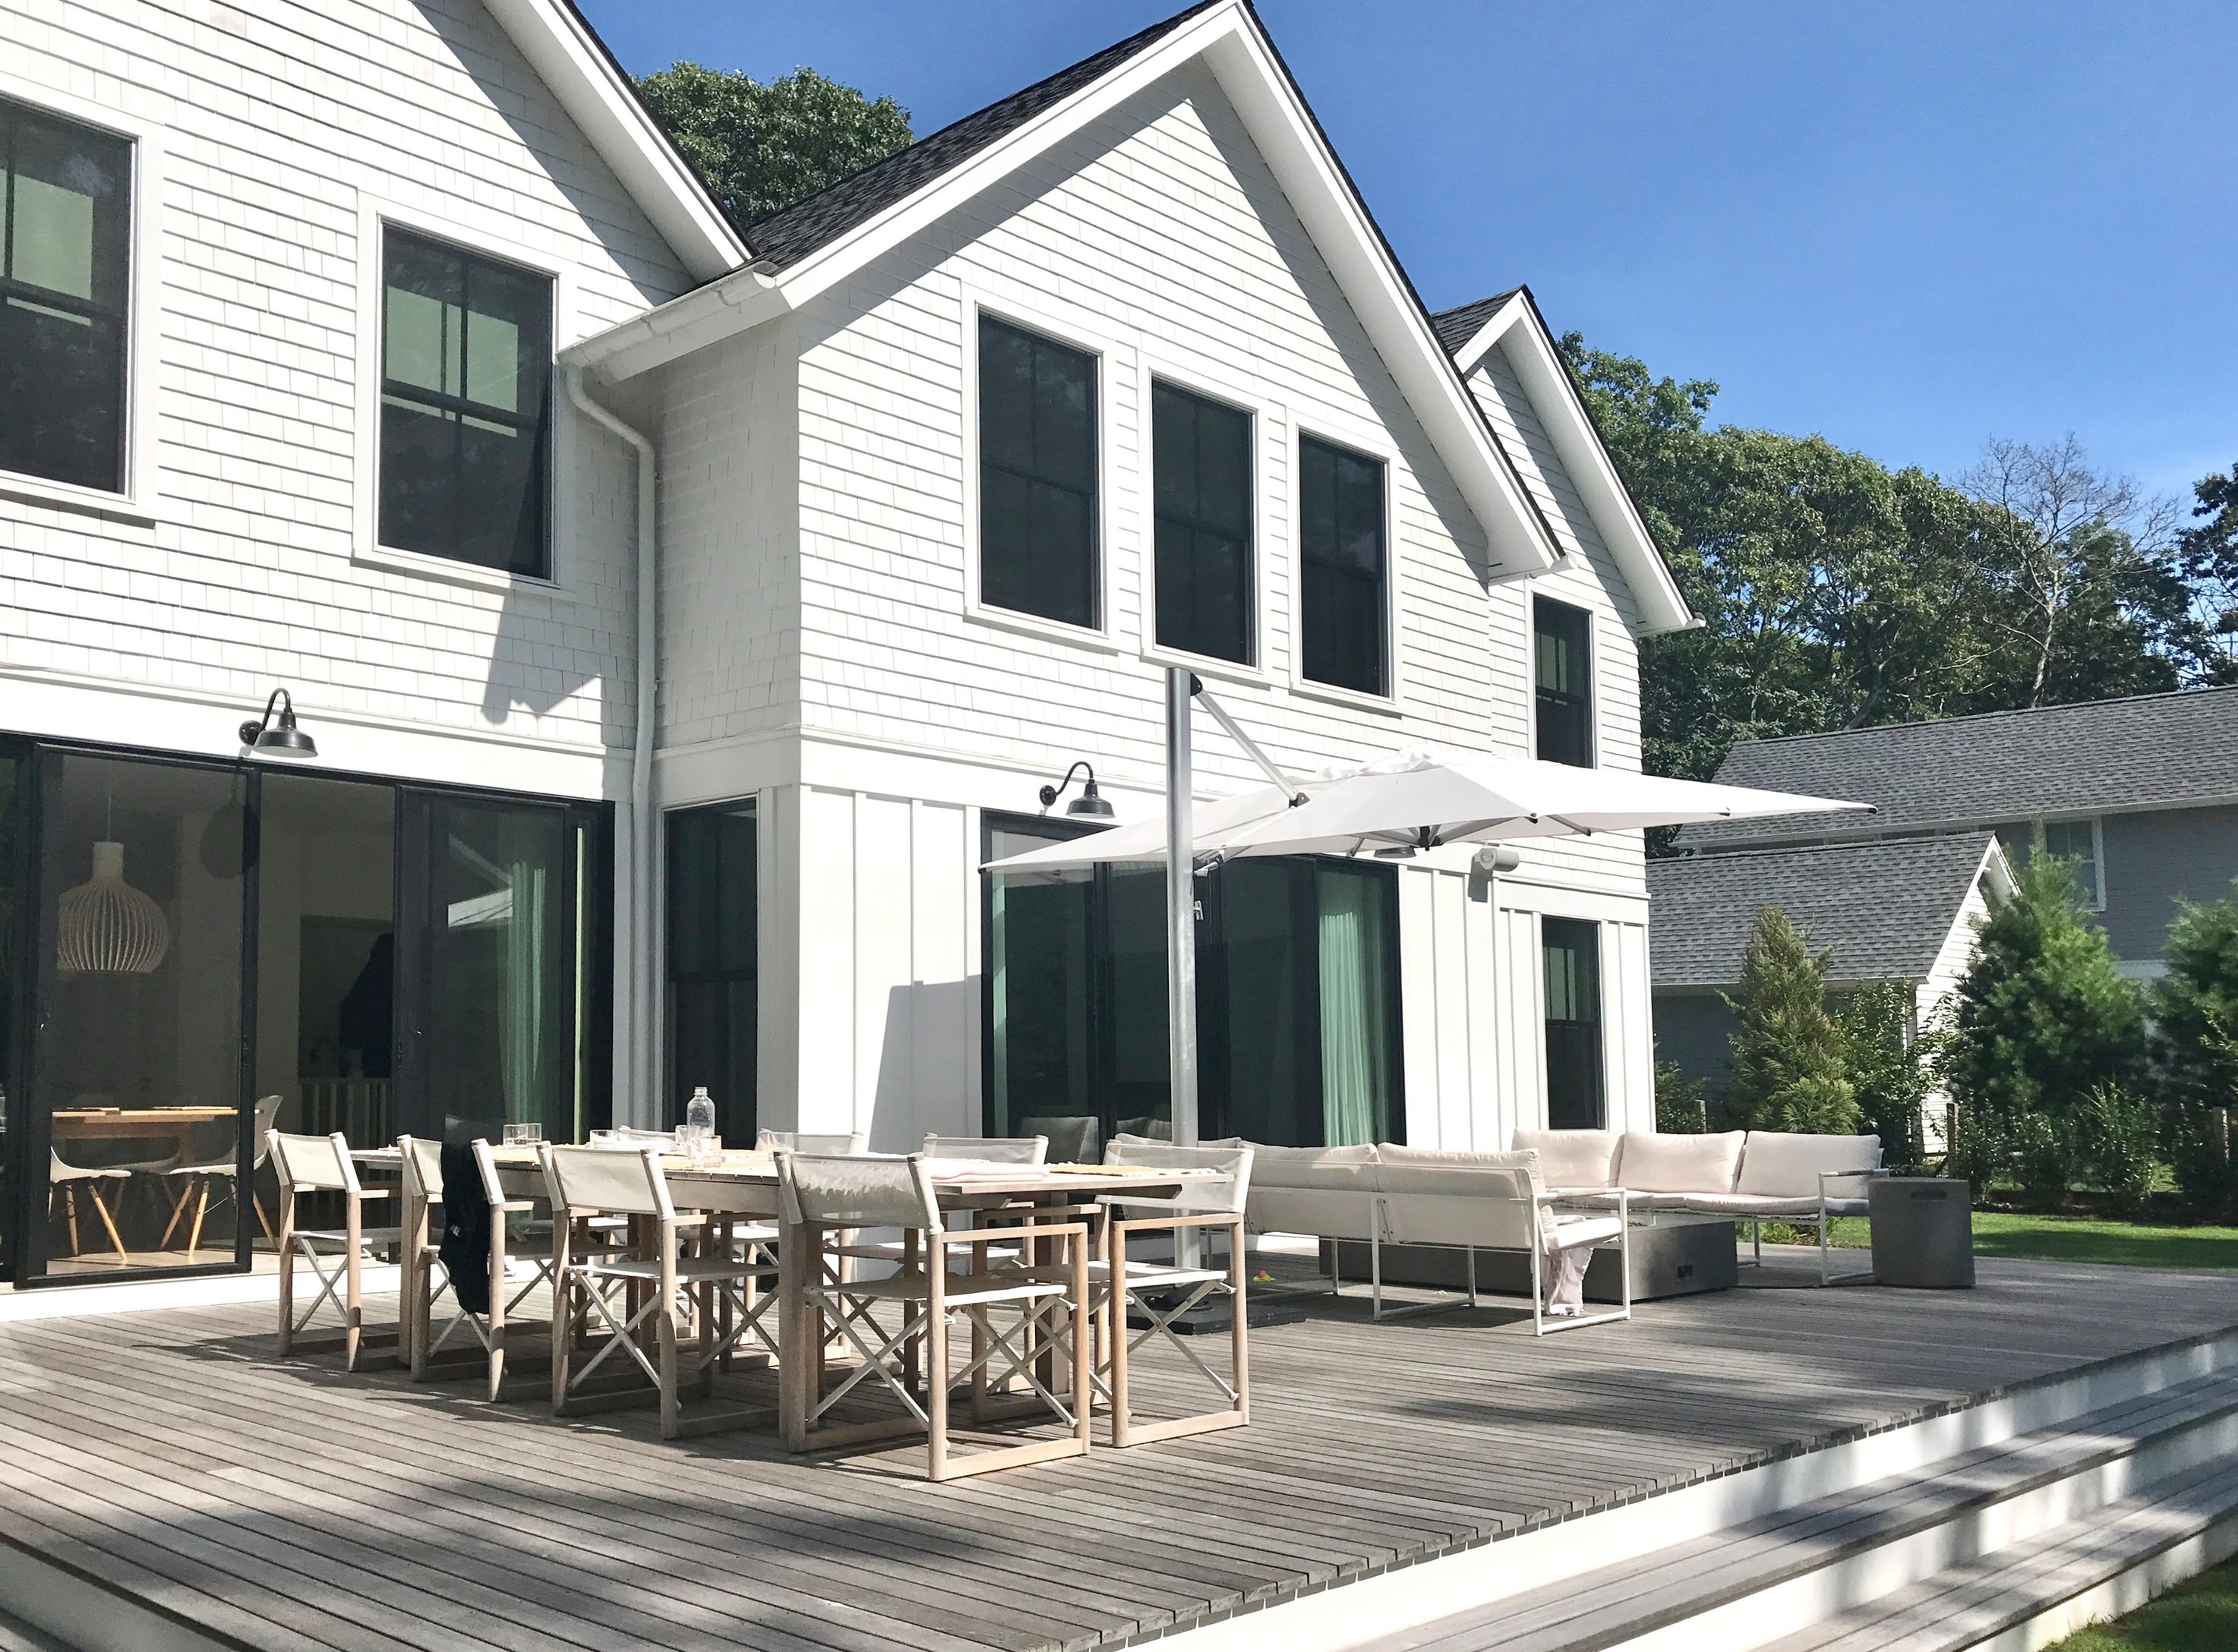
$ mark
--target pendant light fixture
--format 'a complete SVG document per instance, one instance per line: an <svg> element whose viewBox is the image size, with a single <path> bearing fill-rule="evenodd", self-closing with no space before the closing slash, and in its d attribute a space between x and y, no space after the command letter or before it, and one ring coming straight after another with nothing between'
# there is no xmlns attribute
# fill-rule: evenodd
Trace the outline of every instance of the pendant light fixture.
<svg viewBox="0 0 2238 1652"><path fill-rule="evenodd" d="M158 967L167 954L170 938L169 923L158 902L124 881L123 844L113 837L113 792L109 802L109 836L92 844L91 879L60 895L57 909L57 969L66 974L147 975Z"/></svg>

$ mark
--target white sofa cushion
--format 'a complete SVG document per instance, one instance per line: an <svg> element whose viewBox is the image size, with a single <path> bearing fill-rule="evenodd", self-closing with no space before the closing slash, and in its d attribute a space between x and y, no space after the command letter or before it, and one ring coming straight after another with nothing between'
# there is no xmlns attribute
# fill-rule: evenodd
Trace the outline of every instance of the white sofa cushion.
<svg viewBox="0 0 2238 1652"><path fill-rule="evenodd" d="M1746 1133L1739 1132L1694 1134L1627 1132L1623 1138L1617 1169L1622 1186L1635 1192L1726 1193L1733 1191Z"/></svg>
<svg viewBox="0 0 2238 1652"><path fill-rule="evenodd" d="M1623 1137L1619 1132L1590 1130L1518 1130L1513 1133L1513 1146L1517 1151L1534 1151L1539 1154L1540 1173L1546 1186L1559 1189L1606 1188L1617 1185L1619 1150Z"/></svg>
<svg viewBox="0 0 2238 1652"><path fill-rule="evenodd" d="M1834 1135L1754 1131L1748 1133L1736 1190L1742 1194L1816 1200L1820 1192L1819 1176L1822 1173L1868 1171L1879 1167L1882 1146L1877 1135ZM1829 1183L1827 1192L1854 1199L1862 1193L1865 1184L1860 1180Z"/></svg>

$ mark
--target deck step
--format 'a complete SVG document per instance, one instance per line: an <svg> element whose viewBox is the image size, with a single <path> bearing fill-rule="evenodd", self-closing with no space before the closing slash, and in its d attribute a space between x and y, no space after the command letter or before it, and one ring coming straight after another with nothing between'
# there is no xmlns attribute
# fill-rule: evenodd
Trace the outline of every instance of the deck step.
<svg viewBox="0 0 2238 1652"><path fill-rule="evenodd" d="M2133 1609L2174 1583L2238 1551L2238 1467L2227 1461L2213 1462L1995 1554L1976 1558L1758 1649L1763 1652L2031 1652L2082 1627Z"/></svg>
<svg viewBox="0 0 2238 1652"><path fill-rule="evenodd" d="M0 1652L72 1652L66 1643L17 1619L3 1610L0 1610Z"/></svg>
<svg viewBox="0 0 2238 1652"><path fill-rule="evenodd" d="M1767 1515L1620 1563L1363 1642L1378 1652L1735 1652L1752 1648L2091 1515L2200 1464L2238 1454L2238 1375L2217 1373Z"/></svg>

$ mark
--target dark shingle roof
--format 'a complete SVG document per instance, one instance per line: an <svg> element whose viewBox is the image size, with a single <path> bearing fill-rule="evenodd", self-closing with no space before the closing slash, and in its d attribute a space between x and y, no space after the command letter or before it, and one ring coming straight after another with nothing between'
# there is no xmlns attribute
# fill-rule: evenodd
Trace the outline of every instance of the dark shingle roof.
<svg viewBox="0 0 2238 1652"><path fill-rule="evenodd" d="M965 116L847 179L748 226L745 233L755 268L778 269L792 264L926 187L1055 104L1100 79L1219 0L1204 0L976 113Z"/></svg>
<svg viewBox="0 0 2238 1652"><path fill-rule="evenodd" d="M1649 861L1652 978L1654 988L1729 988L1738 981L1747 942L1760 908L1778 907L1807 932L1815 949L1834 948L1827 979L1833 981L1916 981L1924 978L1955 923L1993 836L1985 831L1945 836L1716 854Z"/></svg>
<svg viewBox="0 0 2238 1652"><path fill-rule="evenodd" d="M1518 286L1469 304L1433 314L1429 319L1440 345L1449 355L1455 354L1469 342L1497 311L1523 289Z"/></svg>
<svg viewBox="0 0 2238 1652"><path fill-rule="evenodd" d="M2238 687L2165 694L1745 743L1730 753L1716 776L1720 782L1853 799L1878 805L1874 828L1884 830L1942 823L2008 822L2046 815L2206 803L2238 798ZM1825 818L1779 817L1685 829L1678 841L1698 848L1826 833Z"/></svg>

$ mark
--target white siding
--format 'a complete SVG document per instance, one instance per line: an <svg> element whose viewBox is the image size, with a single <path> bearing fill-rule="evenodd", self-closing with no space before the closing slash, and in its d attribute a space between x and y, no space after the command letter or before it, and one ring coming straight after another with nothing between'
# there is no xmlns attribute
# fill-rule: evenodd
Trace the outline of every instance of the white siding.
<svg viewBox="0 0 2238 1652"><path fill-rule="evenodd" d="M0 498L2 726L43 728L61 686L113 684L246 707L277 682L291 685L307 718L507 737L587 754L586 789L599 785L599 750L629 739L632 573L630 455L600 431L562 434L561 591L483 589L354 560L364 260L361 209L376 200L472 240L500 239L560 268L573 336L604 328L691 285L671 254L476 0L0 0L0 89L37 102L43 89L77 97L150 128L162 162L142 202L156 216L159 259L138 273L142 301L156 305L153 472L145 519ZM353 747L328 721L318 737L335 761L353 762Z"/></svg>
<svg viewBox="0 0 2238 1652"><path fill-rule="evenodd" d="M1971 966L1979 949L1978 923L1986 919L1990 910L1982 881L1977 879L1962 904L1957 920L1943 940L1929 972L1916 990L1917 1025L1924 1031L1938 1027L1950 1010L1950 1001L1963 975Z"/></svg>

